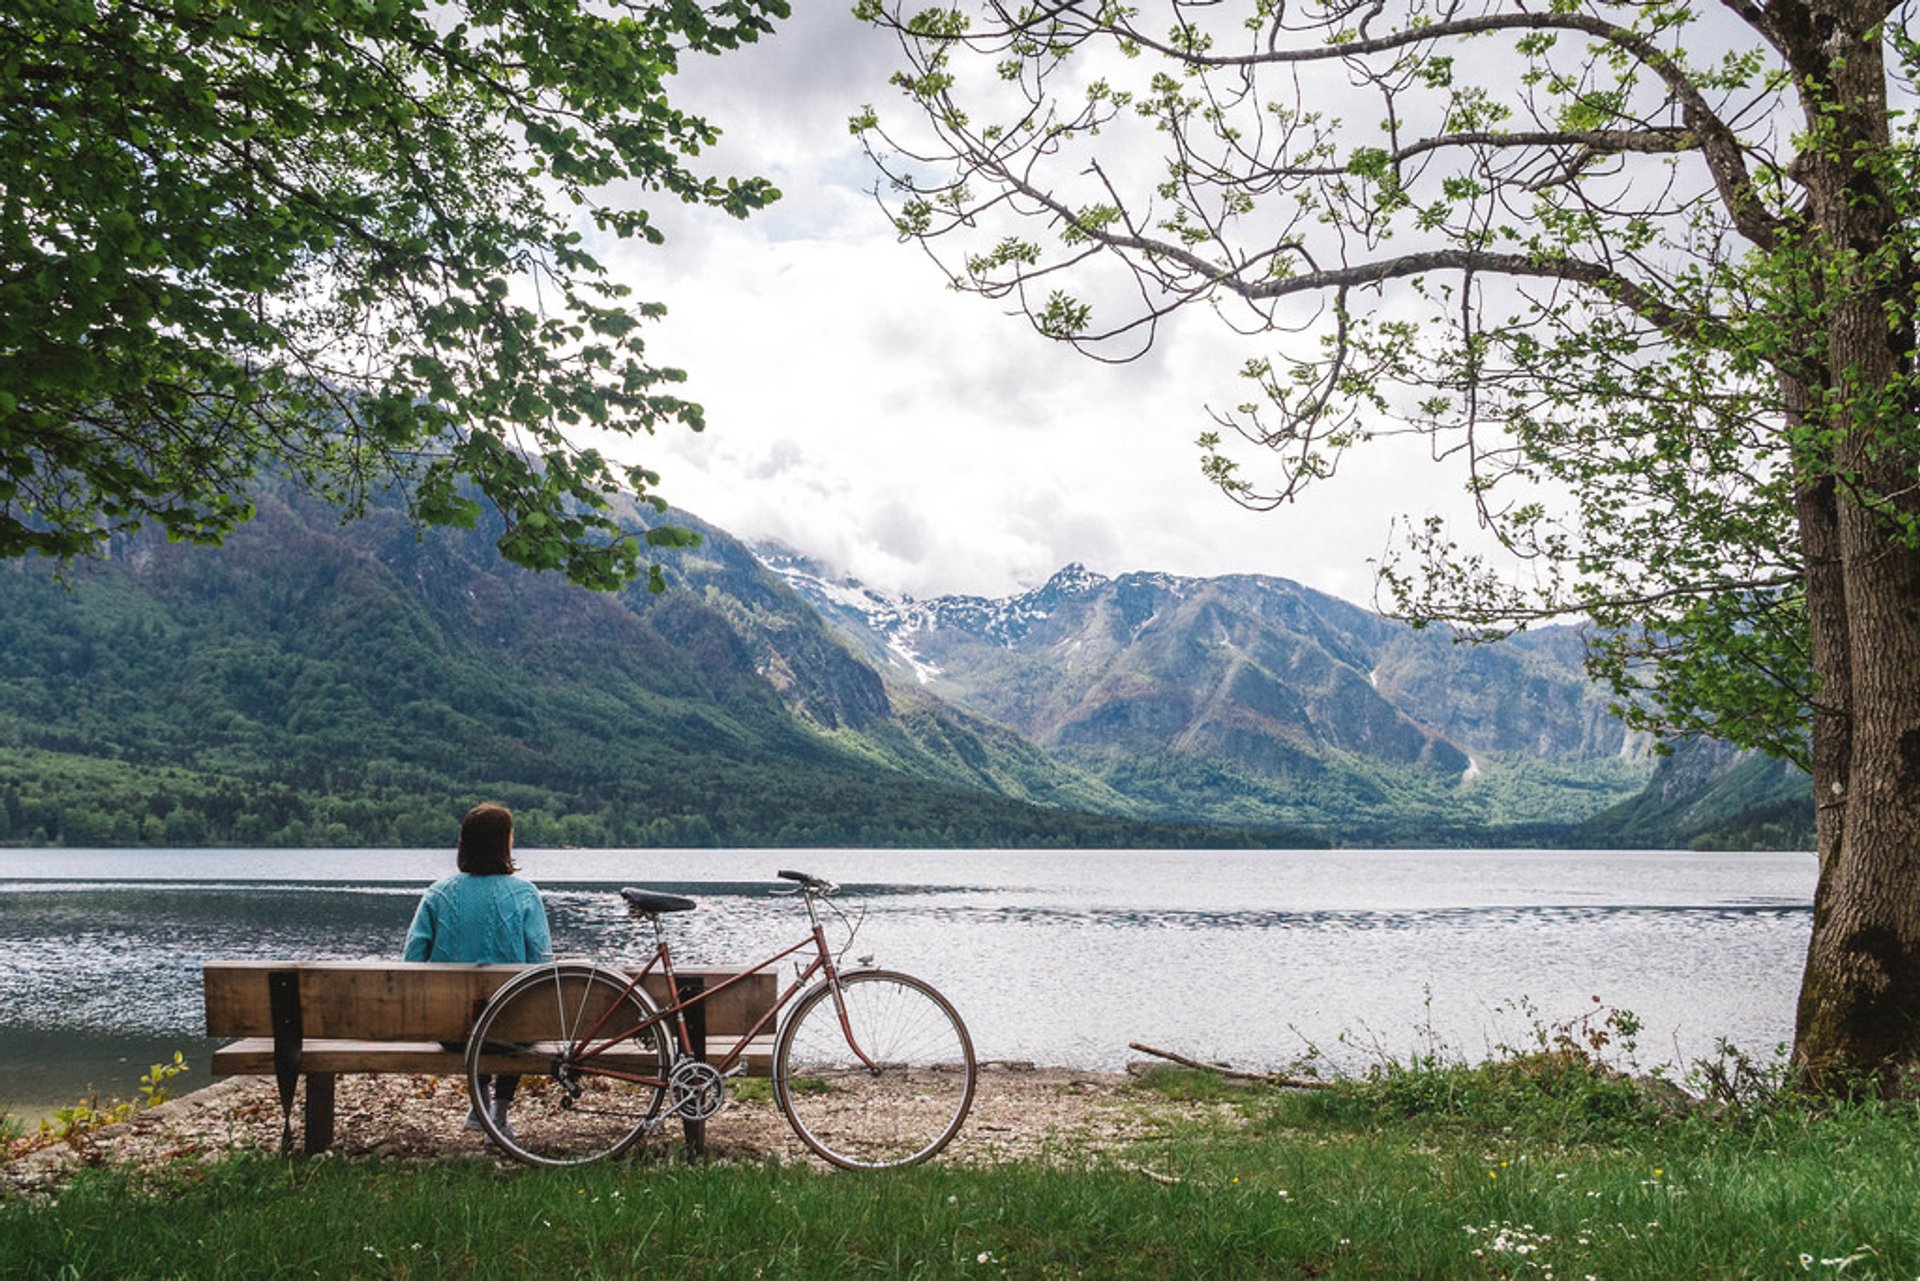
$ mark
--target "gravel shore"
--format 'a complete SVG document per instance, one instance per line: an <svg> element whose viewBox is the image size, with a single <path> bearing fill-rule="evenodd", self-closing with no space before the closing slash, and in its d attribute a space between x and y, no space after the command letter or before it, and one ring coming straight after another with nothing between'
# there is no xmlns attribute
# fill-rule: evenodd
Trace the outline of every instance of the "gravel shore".
<svg viewBox="0 0 1920 1281"><path fill-rule="evenodd" d="M1133 1087L1129 1075L1007 1063L983 1064L978 1091L964 1129L938 1160L978 1165L1034 1157L1079 1164L1203 1118L1238 1116L1231 1105L1175 1101ZM280 1146L282 1119L277 1089L269 1078L245 1077L227 1079L144 1111L129 1121L90 1133L71 1145L60 1142L0 1164L0 1187L31 1196L55 1194L79 1169L97 1166L153 1166L178 1161L210 1161L240 1150L276 1153ZM461 1128L467 1108L464 1084L455 1077L392 1075L338 1077L334 1158L412 1161L467 1159L505 1163L478 1135ZM724 1162L805 1161L810 1159L770 1100L734 1100L707 1125L707 1160ZM671 1125L643 1147L640 1160L686 1160L679 1125ZM304 1120L298 1097L292 1118L296 1137Z"/></svg>

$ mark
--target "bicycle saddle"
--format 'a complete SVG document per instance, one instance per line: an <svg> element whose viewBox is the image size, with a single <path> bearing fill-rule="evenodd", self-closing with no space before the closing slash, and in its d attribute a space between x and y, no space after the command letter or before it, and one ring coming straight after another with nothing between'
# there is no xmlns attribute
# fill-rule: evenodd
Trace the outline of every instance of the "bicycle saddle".
<svg viewBox="0 0 1920 1281"><path fill-rule="evenodd" d="M632 912L651 914L694 910L697 906L695 900L631 887L622 888L620 893Z"/></svg>

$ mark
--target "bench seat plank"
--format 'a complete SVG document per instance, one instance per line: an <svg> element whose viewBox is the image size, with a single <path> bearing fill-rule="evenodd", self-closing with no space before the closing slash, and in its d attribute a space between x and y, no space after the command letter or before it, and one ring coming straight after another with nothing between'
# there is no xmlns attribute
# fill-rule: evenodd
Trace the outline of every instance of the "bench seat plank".
<svg viewBox="0 0 1920 1281"><path fill-rule="evenodd" d="M457 1074L464 1072L463 1053L435 1041L378 1041L337 1038L307 1038L301 1045L301 1072L311 1074L406 1073ZM246 1075L272 1075L276 1069L272 1037L251 1037L221 1047L213 1053L211 1073L215 1076ZM770 1075L774 1038L765 1035L750 1042L744 1058L746 1074L760 1076ZM640 1070L651 1067L653 1055L636 1052L624 1056L611 1052L603 1060ZM502 1056L497 1063L482 1059L482 1071L497 1072L521 1068L525 1065ZM710 1052L724 1053L731 1045L731 1040L710 1045Z"/></svg>
<svg viewBox="0 0 1920 1281"><path fill-rule="evenodd" d="M274 972L298 971L302 1030L309 1043L316 1039L464 1041L480 1008L494 991L531 966L507 964L454 964L389 961L211 961L202 969L208 1037L271 1037L274 1029L267 976ZM778 980L770 970L746 976L722 993L701 1003L708 1035L719 1041L740 1036L774 1003ZM679 978L699 978L714 987L738 971L706 967L679 970ZM651 974L644 986L658 1004L667 997L664 977Z"/></svg>
<svg viewBox="0 0 1920 1281"><path fill-rule="evenodd" d="M327 1150L333 1139L335 1078L342 1074L385 1073L463 1074L463 1046L488 997L531 965L422 963L374 959L361 961L212 961L203 966L203 986L207 1034L215 1038L239 1038L213 1052L213 1075L273 1075L279 1081L284 1122L283 1146L290 1149L292 1106L298 1079L305 1078L307 1099L305 1145L309 1154ZM730 969L692 968L676 974L719 993L697 1003L686 1015L692 1043L705 1054L725 1056L742 1035L759 1028L743 1055L744 1072L770 1076L774 1041L771 1027L759 1026L779 997L778 977L770 969L748 974ZM524 1054L483 1057L482 1072L540 1075ZM669 1000L666 977L654 973L645 980L648 993L663 1007ZM522 1038L554 1035L531 1006ZM651 1073L655 1057L636 1048L629 1051L631 1071ZM704 1122L684 1121L689 1149L697 1152L703 1144ZM496 1028L496 1039L517 1035L504 1023ZM616 977L623 971L600 965Z"/></svg>

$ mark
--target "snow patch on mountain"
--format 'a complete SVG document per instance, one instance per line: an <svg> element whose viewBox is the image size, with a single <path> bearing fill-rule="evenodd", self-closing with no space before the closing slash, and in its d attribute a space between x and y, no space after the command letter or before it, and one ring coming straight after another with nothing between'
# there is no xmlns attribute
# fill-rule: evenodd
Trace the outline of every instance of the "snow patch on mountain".
<svg viewBox="0 0 1920 1281"><path fill-rule="evenodd" d="M879 592L848 576L834 577L815 561L776 544L760 543L751 548L762 564L825 614L867 629L881 640L890 660L908 668L923 685L940 676L940 668L924 659L915 644L915 636L945 628L963 631L1012 649L1067 601L1102 589L1110 580L1077 562L1064 567L1040 587L1014 596L998 599L967 595L948 595L925 600Z"/></svg>

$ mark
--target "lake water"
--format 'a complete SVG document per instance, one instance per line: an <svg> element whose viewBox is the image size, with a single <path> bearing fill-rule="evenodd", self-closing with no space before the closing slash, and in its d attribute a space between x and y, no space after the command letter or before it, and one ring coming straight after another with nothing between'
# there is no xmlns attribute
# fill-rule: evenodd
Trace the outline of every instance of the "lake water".
<svg viewBox="0 0 1920 1281"><path fill-rule="evenodd" d="M1529 1036L1535 1015L1550 1023L1586 1014L1594 997L1642 1018L1640 1063L1684 1062L1711 1051L1718 1036L1763 1053L1787 1038L1810 925L1815 863L1812 854L1326 851L1243 852L524 851L523 871L543 887L561 955L633 956L640 943L612 889L634 883L698 898L700 910L670 919L678 958L691 963L756 960L804 934L804 916L773 873L791 866L839 881L860 929L850 953L929 978L956 1002L983 1057L1112 1069L1135 1057L1130 1040L1250 1067L1281 1067L1313 1044L1346 1069L1421 1046L1429 1032L1470 1058ZM449 851L0 851L0 1109L33 1116L92 1087L130 1097L146 1065L183 1049L195 1069L182 1086L207 1082L199 978L201 963L217 958L397 956L420 888L452 867Z"/></svg>

